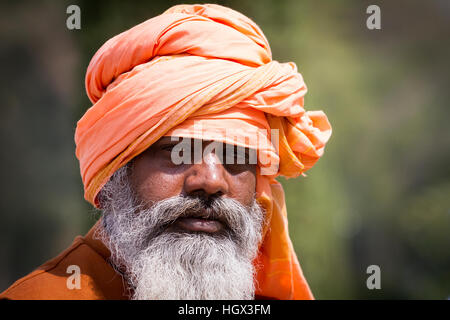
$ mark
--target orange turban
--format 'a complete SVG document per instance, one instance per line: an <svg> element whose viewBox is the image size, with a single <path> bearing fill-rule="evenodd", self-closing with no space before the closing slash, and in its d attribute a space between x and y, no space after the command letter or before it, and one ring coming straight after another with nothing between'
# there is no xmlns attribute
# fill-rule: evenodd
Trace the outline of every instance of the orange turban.
<svg viewBox="0 0 450 320"><path fill-rule="evenodd" d="M212 4L200 5L178 5L112 38L101 47L91 60L86 74L86 91L93 105L78 122L75 135L76 149L85 190L85 198L94 205L99 206L95 197L114 172L145 150L164 135L176 135L235 143L222 135L224 128L235 131L257 129L264 130L277 129L279 133L279 148L274 148L267 134L265 153L278 164L275 174L262 175L258 165L256 198L266 210L266 222L255 265L257 270L256 281L256 294L277 299L313 299L312 294L303 275L289 236L283 187L275 180L275 176L295 177L310 169L322 155L325 145L331 134L331 127L325 114L320 111L306 112L303 107L303 98L307 89L294 63L280 63L272 60L269 44L259 27L247 17L229 8ZM256 149L260 146L254 138L241 143L247 147ZM202 124L200 132L193 123Z"/></svg>

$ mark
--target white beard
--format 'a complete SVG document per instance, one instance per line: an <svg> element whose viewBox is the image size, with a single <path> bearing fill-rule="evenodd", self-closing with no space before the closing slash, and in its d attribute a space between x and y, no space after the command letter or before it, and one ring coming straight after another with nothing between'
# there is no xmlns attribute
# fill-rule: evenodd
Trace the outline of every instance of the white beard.
<svg viewBox="0 0 450 320"><path fill-rule="evenodd" d="M111 262L118 270L124 270L124 275L132 290L130 299L190 299L194 300L207 299L253 299L255 290L254 278L255 270L252 263L257 253L264 216L263 211L255 200L249 209L232 199L220 199L214 203L214 212L225 218L229 227L226 233L218 235L203 233L191 233L166 230L165 226L185 212L199 206L197 201L181 197L175 197L160 201L147 208L141 204L136 206L137 198L130 186L126 166L116 172L102 190L99 198L102 205L104 229L96 236L102 240L111 252Z"/></svg>

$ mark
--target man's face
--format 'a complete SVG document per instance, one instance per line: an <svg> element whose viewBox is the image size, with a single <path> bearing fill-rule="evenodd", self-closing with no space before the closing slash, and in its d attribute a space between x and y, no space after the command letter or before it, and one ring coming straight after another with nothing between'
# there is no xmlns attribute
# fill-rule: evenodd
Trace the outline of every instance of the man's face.
<svg viewBox="0 0 450 320"><path fill-rule="evenodd" d="M257 254L264 217L264 212L255 199L256 175L256 164L242 163L228 157L224 162L216 153L216 149L207 148L211 142L205 142L201 145L202 161L175 165L171 156L173 147L178 143L164 136L127 166L118 170L103 188L99 198L102 207L104 228L98 236L111 251L111 262L119 269L123 269L125 277L134 292L132 299L252 299L254 294L254 267L252 263ZM241 161L243 152L233 152Z"/></svg>
<svg viewBox="0 0 450 320"><path fill-rule="evenodd" d="M239 153L234 146L235 158L231 159L233 163L229 163L230 158L223 162L214 151L205 153L205 148L213 142L209 141L201 142L201 162L175 165L170 154L178 141L172 141L171 137L163 137L134 160L130 179L134 189L140 200L147 204L151 204L175 196L190 197L194 196L208 199L219 197L235 199L245 206L250 207L254 198L256 182L256 165L247 163L238 164L237 158ZM196 219L185 219L177 222L177 227L190 231L217 232L223 227L220 223ZM192 139L191 148L186 152L194 152L194 143ZM224 153L231 149L224 147ZM243 150L248 154L249 150Z"/></svg>

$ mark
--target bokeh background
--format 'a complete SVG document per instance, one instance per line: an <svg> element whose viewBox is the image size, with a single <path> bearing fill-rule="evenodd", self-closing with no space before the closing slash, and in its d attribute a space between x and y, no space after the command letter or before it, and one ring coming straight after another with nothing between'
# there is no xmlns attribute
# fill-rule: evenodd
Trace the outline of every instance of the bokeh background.
<svg viewBox="0 0 450 320"><path fill-rule="evenodd" d="M315 1L311 0L273 1L232 0L215 2L241 11L260 25L271 44L274 60L296 62L309 90L305 100L307 109L322 109L327 113L334 130L324 156L305 178L281 181L285 185L291 236L305 274L317 299L447 299L450 295L450 158L449 104L450 100L450 1ZM162 12L178 1L74 1L2 1L0 5L0 144L2 149L0 160L0 291L70 245L75 236L86 233L96 220L95 212L84 199L73 137L77 121L91 104L84 93L84 74L92 54L110 37ZM81 9L81 30L67 30L66 7L76 3ZM381 7L381 30L368 30L366 9L371 3ZM367 290L367 267L373 264L381 267L381 290Z"/></svg>

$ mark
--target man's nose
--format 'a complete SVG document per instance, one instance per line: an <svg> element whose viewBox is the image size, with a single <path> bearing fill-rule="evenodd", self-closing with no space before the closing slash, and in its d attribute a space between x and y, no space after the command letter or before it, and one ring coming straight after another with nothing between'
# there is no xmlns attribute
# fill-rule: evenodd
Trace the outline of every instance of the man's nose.
<svg viewBox="0 0 450 320"><path fill-rule="evenodd" d="M218 156L215 153L211 152L204 155L201 162L192 164L190 168L188 169L184 184L184 193L187 195L194 195L203 194L208 197L213 196L220 196L229 192L229 186L226 177L226 171Z"/></svg>

